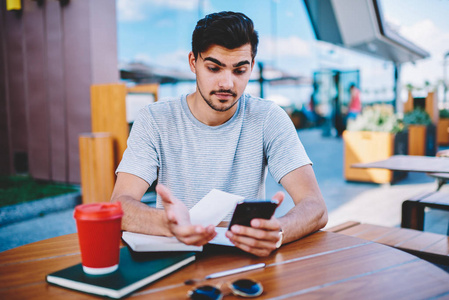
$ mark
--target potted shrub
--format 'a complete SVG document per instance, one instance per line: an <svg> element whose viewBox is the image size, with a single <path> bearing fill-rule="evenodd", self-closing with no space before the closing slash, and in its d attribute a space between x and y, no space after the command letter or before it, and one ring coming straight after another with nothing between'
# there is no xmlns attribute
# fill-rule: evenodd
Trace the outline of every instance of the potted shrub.
<svg viewBox="0 0 449 300"><path fill-rule="evenodd" d="M369 107L365 107L360 115L354 120L348 122L347 130L343 131L344 149L344 176L346 180L355 181L362 181L378 183L390 183L406 176L406 172L394 172L389 170L375 169L359 169L351 168L351 165L357 163L364 163L386 159L394 154L407 154L407 134L404 130L403 123L395 116L392 105L376 105Z"/></svg>
<svg viewBox="0 0 449 300"><path fill-rule="evenodd" d="M437 144L440 145L448 145L449 143L449 110L447 109L443 109L439 111L439 119L437 127Z"/></svg>
<svg viewBox="0 0 449 300"><path fill-rule="evenodd" d="M294 123L295 128L298 129L302 128L304 126L302 126L305 120L305 118L301 111L296 109L295 109L291 112L290 117L291 118L293 125Z"/></svg>
<svg viewBox="0 0 449 300"><path fill-rule="evenodd" d="M415 108L414 110L405 114L403 120L404 126L408 128L408 154L411 155L432 155L432 156L436 154L436 130L434 125L433 125L429 115L427 112L420 108Z"/></svg>

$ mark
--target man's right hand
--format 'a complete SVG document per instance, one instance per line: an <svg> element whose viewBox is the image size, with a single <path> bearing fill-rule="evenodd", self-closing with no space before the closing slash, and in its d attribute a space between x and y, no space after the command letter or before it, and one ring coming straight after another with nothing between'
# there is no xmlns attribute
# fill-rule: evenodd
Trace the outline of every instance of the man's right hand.
<svg viewBox="0 0 449 300"><path fill-rule="evenodd" d="M180 200L173 196L169 189L165 186L159 183L156 187L156 192L161 198L163 206L164 206L167 218L167 226L171 233L180 241L188 245L192 245L201 246L207 243L214 238L217 234L213 225L210 225L206 227L199 225L191 225L189 213L187 208Z"/></svg>
<svg viewBox="0 0 449 300"><path fill-rule="evenodd" d="M442 150L436 153L436 156L439 157L449 157L449 149L444 149L446 150Z"/></svg>

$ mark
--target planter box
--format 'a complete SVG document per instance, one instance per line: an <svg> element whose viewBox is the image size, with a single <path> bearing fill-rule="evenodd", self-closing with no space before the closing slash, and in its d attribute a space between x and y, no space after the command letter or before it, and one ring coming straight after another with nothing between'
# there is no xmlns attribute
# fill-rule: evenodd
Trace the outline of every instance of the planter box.
<svg viewBox="0 0 449 300"><path fill-rule="evenodd" d="M408 155L429 156L435 156L437 148L436 135L436 127L432 124L427 126L421 125L410 125L408 128L409 133L408 136Z"/></svg>
<svg viewBox="0 0 449 300"><path fill-rule="evenodd" d="M426 156L435 156L437 152L438 148L437 139L437 127L433 124L427 126L426 137Z"/></svg>
<svg viewBox="0 0 449 300"><path fill-rule="evenodd" d="M407 174L404 172L395 172L387 170L377 169L358 169L349 167L353 164L358 163L366 163L386 159L395 154L406 154L407 149L407 133L403 133L396 135L391 133L381 132L355 131L343 131L344 149L344 176L346 180L353 181L360 181L378 183L390 183L402 178Z"/></svg>
<svg viewBox="0 0 449 300"><path fill-rule="evenodd" d="M448 145L449 143L449 118L440 118L438 122L437 129L437 144L440 145Z"/></svg>
<svg viewBox="0 0 449 300"><path fill-rule="evenodd" d="M408 127L409 133L408 155L413 155L424 156L426 152L426 126L422 125L411 125Z"/></svg>

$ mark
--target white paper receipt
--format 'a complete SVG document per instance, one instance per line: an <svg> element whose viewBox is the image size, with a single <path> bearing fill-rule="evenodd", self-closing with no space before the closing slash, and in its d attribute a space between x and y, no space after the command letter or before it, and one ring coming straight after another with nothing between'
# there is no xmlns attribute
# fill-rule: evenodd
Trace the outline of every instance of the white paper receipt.
<svg viewBox="0 0 449 300"><path fill-rule="evenodd" d="M238 201L244 199L244 197L221 191L216 189L212 189L208 194L201 199L198 203L189 210L190 215L191 223L195 225L201 225L205 226L212 225L217 226L227 215L229 213L233 211Z"/></svg>
<svg viewBox="0 0 449 300"><path fill-rule="evenodd" d="M228 246L234 246L234 245L225 235L225 234L228 229L227 227L216 227L215 229L217 233L216 237L209 242L211 244L221 245Z"/></svg>

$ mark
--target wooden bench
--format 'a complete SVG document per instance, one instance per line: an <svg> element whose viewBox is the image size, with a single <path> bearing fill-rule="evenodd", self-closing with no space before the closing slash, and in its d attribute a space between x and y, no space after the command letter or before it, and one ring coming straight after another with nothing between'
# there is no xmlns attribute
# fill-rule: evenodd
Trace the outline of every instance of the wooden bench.
<svg viewBox="0 0 449 300"><path fill-rule="evenodd" d="M443 210L449 211L449 193L442 191L435 191L433 192L423 193L403 202L402 207L402 214L401 227L415 229L420 230L424 230L424 225L425 209L426 207ZM449 234L449 227L448 229L448 236Z"/></svg>
<svg viewBox="0 0 449 300"><path fill-rule="evenodd" d="M444 235L404 228L387 227L383 226L362 223L353 221L350 221L325 230L360 238L390 246L407 252L433 263L444 265L449 265L449 237Z"/></svg>

